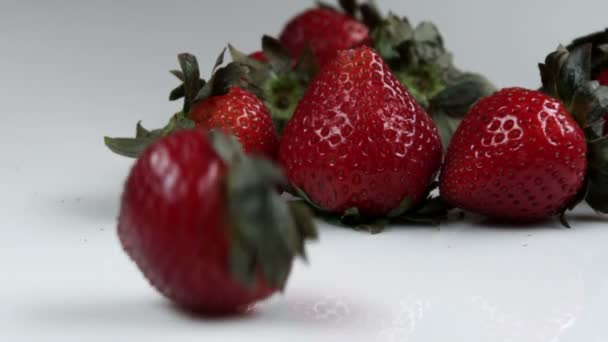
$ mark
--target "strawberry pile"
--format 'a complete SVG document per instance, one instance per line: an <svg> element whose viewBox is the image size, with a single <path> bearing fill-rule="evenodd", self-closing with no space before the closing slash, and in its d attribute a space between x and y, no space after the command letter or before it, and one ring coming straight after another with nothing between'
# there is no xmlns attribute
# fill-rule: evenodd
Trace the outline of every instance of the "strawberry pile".
<svg viewBox="0 0 608 342"><path fill-rule="evenodd" d="M239 313L285 287L295 256L305 257L305 240L317 238L311 214L336 223L377 232L390 223L437 223L447 219L449 210L457 208L510 223L534 222L558 215L567 226L565 213L584 201L599 213L608 213L608 30L586 36L550 54L540 66L543 88L536 90L515 87L496 90L484 76L457 69L436 26L425 21L414 28L406 18L382 14L371 2L342 1L340 9L325 4L307 10L288 21L278 39L264 35L261 50L246 54L229 45L230 62L225 63L225 50L219 55L208 81L201 78L197 59L187 52L178 56L180 69L171 71L181 83L169 95L170 101L183 100L182 109L171 117L165 127L148 131L138 122L134 138L105 138L106 145L115 153L137 159L124 189L117 231L124 248L153 286L181 307L209 314ZM297 199L288 202L281 191L287 191Z"/></svg>

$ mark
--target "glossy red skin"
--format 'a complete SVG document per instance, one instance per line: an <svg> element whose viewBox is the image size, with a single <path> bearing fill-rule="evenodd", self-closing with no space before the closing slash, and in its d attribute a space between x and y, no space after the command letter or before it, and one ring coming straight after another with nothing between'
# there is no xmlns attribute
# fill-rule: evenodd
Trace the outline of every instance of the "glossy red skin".
<svg viewBox="0 0 608 342"><path fill-rule="evenodd" d="M329 212L341 213L356 206L364 216L381 216L396 208L406 197L417 203L425 197L427 188L435 177L441 162L442 147L437 128L430 118L394 76L378 54L369 47L361 47L355 50L343 51L314 80L296 110L292 120L287 125L280 144L279 159L292 185L300 188L318 205Z"/></svg>
<svg viewBox="0 0 608 342"><path fill-rule="evenodd" d="M600 84L604 86L608 86L608 69L605 70L604 70L598 75L597 79ZM604 134L608 134L608 113L606 113L605 119L604 130Z"/></svg>
<svg viewBox="0 0 608 342"><path fill-rule="evenodd" d="M245 152L263 156L275 161L277 152L279 139L269 112L264 103L253 94L238 87L233 87L226 95L209 97L195 106L189 117L201 127L207 129L221 129L225 132L233 134L239 139Z"/></svg>
<svg viewBox="0 0 608 342"><path fill-rule="evenodd" d="M582 186L587 166L586 155L587 150L584 133L560 102L539 92L520 88L507 88L479 101L464 119L452 139L440 179L441 196L451 205L493 218L511 221L536 221L556 214L570 203Z"/></svg>
<svg viewBox="0 0 608 342"><path fill-rule="evenodd" d="M230 240L227 220L226 197L224 185L227 167L208 143L206 135L201 129L179 132L161 140L148 149L136 163L127 181L122 199L122 205L119 218L118 234L125 251L139 267L151 284L172 301L185 308L208 314L224 314L238 312L250 304L270 296L275 291L267 287L261 278L257 290L249 290L239 284L229 273Z"/></svg>
<svg viewBox="0 0 608 342"><path fill-rule="evenodd" d="M300 14L288 22L280 37L280 41L291 53L293 57L298 59L309 43L317 61L320 66L324 66L334 58L339 50L348 49L370 42L369 29L365 25L354 18L334 10L323 8L314 8L306 11Z"/></svg>
<svg viewBox="0 0 608 342"><path fill-rule="evenodd" d="M265 63L269 62L268 61L263 51L257 51L253 53L248 56L258 61Z"/></svg>

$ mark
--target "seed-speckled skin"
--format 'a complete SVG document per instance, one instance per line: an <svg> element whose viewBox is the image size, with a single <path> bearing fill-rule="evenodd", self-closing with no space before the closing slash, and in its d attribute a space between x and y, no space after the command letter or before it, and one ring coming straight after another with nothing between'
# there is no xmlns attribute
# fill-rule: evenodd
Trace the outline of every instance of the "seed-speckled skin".
<svg viewBox="0 0 608 342"><path fill-rule="evenodd" d="M159 141L146 151L136 163L126 183L119 219L118 234L125 250L154 287L180 306L210 314L222 314L235 312L254 302L270 296L274 291L266 286L261 278L257 290L248 290L235 281L229 271L229 260L230 246L226 214L227 210L225 188L226 166L209 144L205 133L198 130L178 132Z"/></svg>
<svg viewBox="0 0 608 342"><path fill-rule="evenodd" d="M587 148L583 132L560 102L539 92L520 88L507 88L479 101L465 118L457 130L449 148L440 181L441 196L451 205L494 218L515 221L534 221L556 214L571 202L583 184L587 165L586 156Z"/></svg>
<svg viewBox="0 0 608 342"><path fill-rule="evenodd" d="M320 8L315 8L306 11L293 18L285 27L280 37L280 41L291 53L294 58L298 58L309 44L316 58L317 62L320 66L324 66L334 58L339 50L348 49L370 41L369 30L365 25L354 18L332 9Z"/></svg>
<svg viewBox="0 0 608 342"><path fill-rule="evenodd" d="M380 216L399 206L400 202L407 198L415 202L422 200L440 165L442 148L437 128L430 118L393 75L389 68L375 51L368 47L361 47L355 50L343 51L313 81L284 132L280 145L279 158L292 185L300 188L317 204L329 212L340 213L356 206L364 216Z"/></svg>
<svg viewBox="0 0 608 342"><path fill-rule="evenodd" d="M189 117L200 126L206 129L221 129L227 133L232 133L239 139L245 152L260 155L275 160L278 147L278 137L269 112L264 103L253 94L238 87L233 87L226 95L210 97L195 105Z"/></svg>
<svg viewBox="0 0 608 342"><path fill-rule="evenodd" d="M604 86L608 86L608 69L601 71L597 78L598 82L602 85ZM604 134L608 134L608 113L606 113L605 118L604 130Z"/></svg>

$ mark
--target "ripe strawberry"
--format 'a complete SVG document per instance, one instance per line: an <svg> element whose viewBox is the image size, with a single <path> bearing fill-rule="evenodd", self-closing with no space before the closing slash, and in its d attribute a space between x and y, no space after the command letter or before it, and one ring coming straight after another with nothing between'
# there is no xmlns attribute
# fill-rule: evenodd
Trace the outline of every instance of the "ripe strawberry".
<svg viewBox="0 0 608 342"><path fill-rule="evenodd" d="M144 152L133 168L125 186L118 225L118 234L125 250L154 287L171 300L185 308L209 314L235 313L283 288L289 274L294 256L303 254L303 239L316 236L314 227L302 206L288 206L272 189L281 178L280 172L265 161L244 156L235 140L228 140L222 133L206 133L201 130L184 130L159 140Z"/></svg>
<svg viewBox="0 0 608 342"><path fill-rule="evenodd" d="M297 59L305 50L309 44L317 60L318 65L322 67L332 60L336 55L338 50L347 49L369 42L369 29L363 23L348 15L333 9L325 8L314 8L306 11L298 15L289 21L280 36L280 41L291 53L293 57Z"/></svg>
<svg viewBox="0 0 608 342"><path fill-rule="evenodd" d="M452 140L440 179L441 195L449 204L494 218L518 221L531 221L541 219L557 213L565 208L574 199L584 182L586 167L586 146L584 133L573 119L562 103L540 92L517 88L507 88L483 99L474 106L458 128Z"/></svg>
<svg viewBox="0 0 608 342"><path fill-rule="evenodd" d="M232 87L227 94L208 97L195 105L189 115L190 119L200 126L206 129L220 129L227 133L234 134L242 144L245 152L264 156L271 159L275 159L278 147L278 136L275 130L269 113L263 102L250 92L237 87Z"/></svg>
<svg viewBox="0 0 608 342"><path fill-rule="evenodd" d="M200 79L200 74L196 58L189 54L180 54L179 58L182 71L171 71L177 77L184 83L171 92L170 100L176 100L184 98L183 110L174 116L164 128L151 131L146 130L138 124L136 138L106 138L106 144L113 152L130 157L137 157L152 143L161 137L168 135L177 130L191 128L198 126L207 129L218 129L236 136L242 144L245 152L263 156L275 160L278 147L278 136L274 128L272 119L268 110L262 101L249 91L241 88L245 86L243 80L247 74L247 68L239 63L231 63L224 67L218 68L223 62L223 52L216 64L212 78L207 82Z"/></svg>
<svg viewBox="0 0 608 342"><path fill-rule="evenodd" d="M352 213L354 209L364 217L382 216L403 205L406 209L424 199L429 185L434 179L441 162L442 146L437 130L430 118L396 79L378 54L369 47L361 47L357 49L339 52L337 57L323 69L312 83L284 132L279 149L279 159L292 186L305 194L318 207L330 213Z"/></svg>

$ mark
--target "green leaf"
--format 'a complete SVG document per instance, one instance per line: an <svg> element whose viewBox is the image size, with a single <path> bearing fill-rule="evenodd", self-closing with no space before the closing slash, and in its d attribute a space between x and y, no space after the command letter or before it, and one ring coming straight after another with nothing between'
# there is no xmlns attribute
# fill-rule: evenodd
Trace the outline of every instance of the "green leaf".
<svg viewBox="0 0 608 342"><path fill-rule="evenodd" d="M394 209L387 214L387 217L392 219L400 216L404 214L408 211L412 209L413 201L408 197L403 200L398 207Z"/></svg>
<svg viewBox="0 0 608 342"><path fill-rule="evenodd" d="M179 70L171 70L170 73L180 80L180 81L185 82L185 77L183 72Z"/></svg>
<svg viewBox="0 0 608 342"><path fill-rule="evenodd" d="M319 67L312 49L308 43L298 60L295 69L296 73L305 84L309 83L317 74L319 70Z"/></svg>
<svg viewBox="0 0 608 342"><path fill-rule="evenodd" d="M589 187L586 199L587 203L595 210L604 214L608 213L608 138L604 138L589 143L589 156L588 175Z"/></svg>
<svg viewBox="0 0 608 342"><path fill-rule="evenodd" d="M234 62L233 62L223 67L217 69L211 79L200 90L193 100L197 101L201 101L211 96L216 96L223 95L229 92L232 87L241 85L248 74L248 69L246 65Z"/></svg>
<svg viewBox="0 0 608 342"><path fill-rule="evenodd" d="M265 34L262 39L262 47L263 51L269 62L276 70L281 71L287 71L291 70L292 62L292 58L288 50L276 39Z"/></svg>
<svg viewBox="0 0 608 342"><path fill-rule="evenodd" d="M356 0L339 0L340 7L342 8L345 13L353 17L355 17L357 13L358 6Z"/></svg>
<svg viewBox="0 0 608 342"><path fill-rule="evenodd" d="M202 85L201 84L200 73L198 63L195 56L187 53L183 53L178 56L179 62L183 72L184 80L184 88L185 98L183 110L184 113L189 113L194 103L197 94Z"/></svg>
<svg viewBox="0 0 608 342"><path fill-rule="evenodd" d="M445 150L449 145L451 138L462 120L476 102L482 98L490 95L496 91L495 87L484 77L480 75L472 73L463 73L458 76L453 78L446 84L444 89L431 99L430 104L430 114L437 126L439 130Z"/></svg>
<svg viewBox="0 0 608 342"><path fill-rule="evenodd" d="M554 98L558 98L559 96L558 86L561 69L561 67L567 59L569 52L563 46L559 46L558 49L547 56L544 63L539 64L539 68L541 73L541 77L543 86L543 91Z"/></svg>
<svg viewBox="0 0 608 342"><path fill-rule="evenodd" d="M152 144L158 139L154 137L130 138L115 138L105 137L104 140L105 145L113 152L119 155L130 158L137 158Z"/></svg>
<svg viewBox="0 0 608 342"><path fill-rule="evenodd" d="M224 48L221 53L217 57L212 70L212 75L216 70L216 69L224 63L224 59L226 50L226 48Z"/></svg>
<svg viewBox="0 0 608 342"><path fill-rule="evenodd" d="M584 45L575 49L568 54L559 71L559 74L557 88L559 96L566 104L569 104L577 89L582 85L588 83L591 79L591 45Z"/></svg>
<svg viewBox="0 0 608 342"><path fill-rule="evenodd" d="M606 113L608 113L608 87L601 86L595 81L591 81L579 86L576 90L570 104L570 111L577 123L583 128L588 128L593 126L597 126L597 130L601 132L603 128L603 119Z"/></svg>
<svg viewBox="0 0 608 342"><path fill-rule="evenodd" d="M260 271L269 286L283 290L291 269L292 260L296 256L305 256L304 247L304 240L316 236L316 229L308 212L304 209L287 204L274 190L276 186L284 181L281 171L268 161L246 156L241 150L235 149L235 144L228 138L217 138L223 133L215 132L211 138L214 142L214 146L220 150L232 150L232 155L226 159L229 167L227 183L227 190L233 243L234 247L231 262L231 270L236 279L251 284L252 272Z"/></svg>
<svg viewBox="0 0 608 342"><path fill-rule="evenodd" d="M175 101L185 97L186 93L185 91L185 87L183 84L172 90L169 96L169 100L171 101Z"/></svg>
<svg viewBox="0 0 608 342"><path fill-rule="evenodd" d="M379 10L374 1L368 1L360 6L359 8L362 17L362 21L372 30L376 29L381 23L383 19L383 17Z"/></svg>

